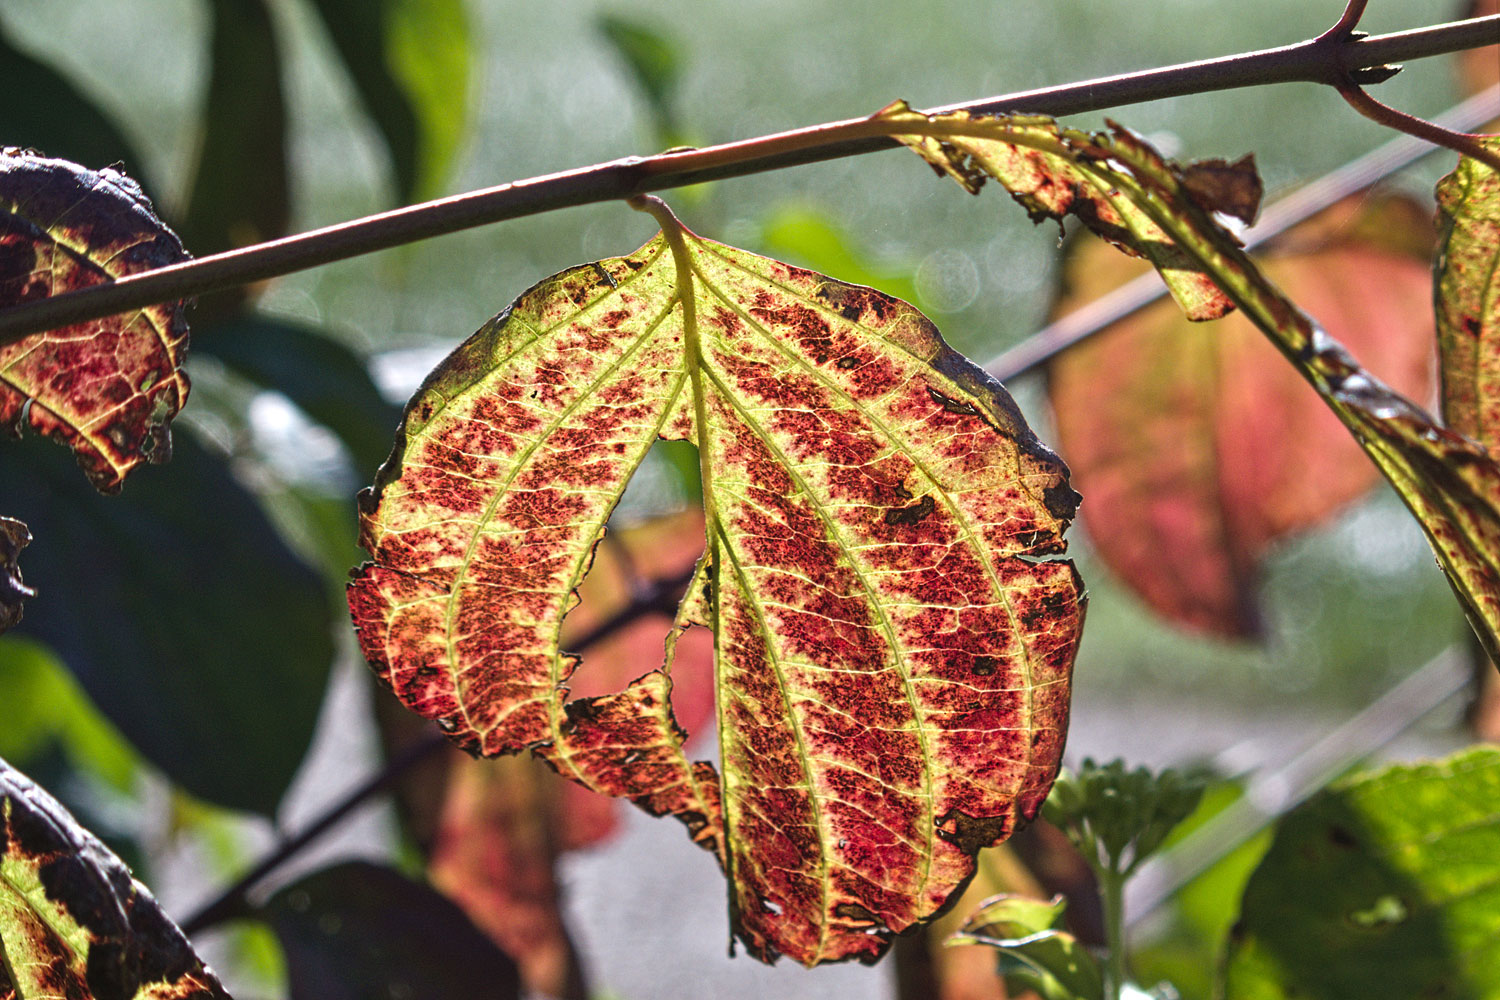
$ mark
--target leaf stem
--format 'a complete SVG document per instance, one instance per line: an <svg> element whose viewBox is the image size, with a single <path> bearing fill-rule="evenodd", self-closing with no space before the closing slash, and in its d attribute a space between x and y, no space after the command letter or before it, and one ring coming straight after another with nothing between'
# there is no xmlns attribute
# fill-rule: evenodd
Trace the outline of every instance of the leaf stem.
<svg viewBox="0 0 1500 1000"><path fill-rule="evenodd" d="M1493 170L1500 172L1500 154L1484 145L1476 135L1454 131L1396 109L1372 97L1360 86L1350 79L1335 85L1338 92L1356 111L1378 123L1456 152L1484 163Z"/></svg>
<svg viewBox="0 0 1500 1000"><path fill-rule="evenodd" d="M1120 1000L1127 980L1124 919L1124 876L1113 863L1099 865L1096 871L1104 914L1106 946L1107 950L1105 1000Z"/></svg>
<svg viewBox="0 0 1500 1000"><path fill-rule="evenodd" d="M710 180L751 174L897 147L895 142L871 129L868 119L852 119L689 151L629 158L505 184L408 207L140 274L120 281L0 309L0 346L42 331L163 302L206 294L469 228L572 206L603 202ZM1310 82L1338 85L1352 71L1380 66L1393 60L1419 58L1500 42L1500 14L1376 37L1329 39L1323 37L1281 47L1000 96L937 109L947 111L1044 113L1059 116L1174 96L1282 82Z"/></svg>

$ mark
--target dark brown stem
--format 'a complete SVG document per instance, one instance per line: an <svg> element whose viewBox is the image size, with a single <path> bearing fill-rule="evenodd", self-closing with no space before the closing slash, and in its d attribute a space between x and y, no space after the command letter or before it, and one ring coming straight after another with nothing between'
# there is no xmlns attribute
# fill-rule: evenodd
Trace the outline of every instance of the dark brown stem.
<svg viewBox="0 0 1500 1000"><path fill-rule="evenodd" d="M891 138L872 133L868 119L852 119L701 149L642 158L633 157L458 195L140 274L117 282L0 309L0 347L34 333L158 303L197 296L477 226L572 206L622 199L647 192L850 156L898 146ZM1065 115L1174 96L1282 82L1339 83L1358 70L1500 42L1500 14L1371 38L1315 39L1288 46L991 98L933 110L984 113L1017 112Z"/></svg>
<svg viewBox="0 0 1500 1000"><path fill-rule="evenodd" d="M1368 4L1368 0L1349 0L1345 10L1338 21L1321 36L1318 40L1345 40L1352 34L1360 21Z"/></svg>
<svg viewBox="0 0 1500 1000"><path fill-rule="evenodd" d="M1338 92L1354 109L1375 122L1457 152L1486 164L1493 170L1500 172L1500 154L1484 145L1476 135L1444 128L1432 122L1402 112L1372 97L1361 87L1350 79L1335 85Z"/></svg>

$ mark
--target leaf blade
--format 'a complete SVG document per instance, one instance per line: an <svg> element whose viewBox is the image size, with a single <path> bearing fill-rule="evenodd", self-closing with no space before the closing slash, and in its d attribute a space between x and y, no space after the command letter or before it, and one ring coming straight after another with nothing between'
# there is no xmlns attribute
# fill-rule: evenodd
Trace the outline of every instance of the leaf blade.
<svg viewBox="0 0 1500 1000"><path fill-rule="evenodd" d="M143 462L162 462L171 456L168 423L186 401L189 380L181 368L187 345L187 328L180 303L170 303L40 334L0 348L0 425L18 435L23 425L70 446L91 482L104 493L117 491L128 473ZM0 307L106 282L186 259L180 243L155 215L138 185L113 169L90 171L67 162L9 149L0 152Z"/></svg>
<svg viewBox="0 0 1500 1000"><path fill-rule="evenodd" d="M399 445L364 504L364 537L377 562L360 569L349 594L365 655L411 707L444 720L462 746L491 753L533 749L571 778L683 820L696 841L717 851L731 878L734 931L754 955L770 960L783 953L803 962L878 958L894 932L931 917L973 871L973 853L1036 813L1057 766L1066 719L1068 675L1082 614L1082 592L1071 563L1052 560L1076 504L1061 464L1035 439L1000 386L950 350L924 316L898 300L698 238L667 219L664 233L631 256L565 272L532 290L444 363L410 404ZM421 514L420 481L449 451L425 449L445 406L465 416L478 405L463 392L484 389L492 429L536 431L542 420L503 413L555 367L524 355L528 333L548 326L587 351L569 359L578 384L601 395L614 385L594 376L616 330L650 327L626 346L657 388L655 400L616 400L636 414L629 461L608 467L610 495L566 505L565 552L544 605L527 610L538 627L518 633L494 607L485 619L489 633L510 632L502 648L545 649L501 679L477 681L479 660L455 661L435 615L412 626L403 609L439 604L459 591L449 571L463 553L414 535L454 516L441 481L431 511ZM562 684L573 667L555 647L562 616L625 475L657 436L698 442L708 514L708 555L680 610L670 644L691 624L715 628L723 775L683 754L684 734L670 709L671 663L638 677L621 693L566 703ZM510 686L503 733L492 704L477 727L459 711L465 688ZM498 384L475 371L508 354L530 382ZM586 469L598 444L620 446L609 425L594 438L563 437ZM540 490L525 474L486 454L487 476ZM944 631L942 645L917 647L896 632ZM550 413L588 411L575 397L545 399ZM886 425L936 437L921 449ZM880 601L892 594L907 602L894 621ZM499 512L512 497L467 504ZM572 472L553 463L547 474L564 482ZM539 441L573 428L554 421ZM415 656L398 647L420 634ZM426 545L439 559L412 558Z"/></svg>

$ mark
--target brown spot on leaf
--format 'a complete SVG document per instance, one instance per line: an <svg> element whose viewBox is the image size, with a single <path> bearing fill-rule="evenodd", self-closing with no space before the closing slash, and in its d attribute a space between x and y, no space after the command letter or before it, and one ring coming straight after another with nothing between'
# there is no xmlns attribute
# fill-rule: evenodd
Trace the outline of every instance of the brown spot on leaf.
<svg viewBox="0 0 1500 1000"><path fill-rule="evenodd" d="M906 507L887 510L883 518L884 522L888 525L914 525L930 515L935 507L935 498L930 494L923 497L918 501Z"/></svg>

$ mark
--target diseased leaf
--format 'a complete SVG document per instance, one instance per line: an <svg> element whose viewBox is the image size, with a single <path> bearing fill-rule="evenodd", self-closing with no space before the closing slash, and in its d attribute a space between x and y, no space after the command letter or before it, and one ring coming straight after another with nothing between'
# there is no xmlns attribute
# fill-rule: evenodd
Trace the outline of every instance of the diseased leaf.
<svg viewBox="0 0 1500 1000"><path fill-rule="evenodd" d="M1436 997L1491 997L1500 992L1500 885L1493 860L1500 849L1500 752L1489 747L1469 750L1439 762L1394 766L1331 786L1280 820L1272 845L1245 888L1239 922L1229 938L1226 991L1229 1000L1361 996L1406 1000Z"/></svg>
<svg viewBox="0 0 1500 1000"><path fill-rule="evenodd" d="M468 120L468 93L471 64L469 24L463 0L381 0L373 4L358 0L314 0L313 7L322 19L364 105L391 152L398 195L407 201L435 196L459 148Z"/></svg>
<svg viewBox="0 0 1500 1000"><path fill-rule="evenodd" d="M291 1000L366 1000L370 998L481 998L503 1000L521 997L516 967L444 895L393 870L365 862L347 862L313 874L275 893L262 912L280 939L286 957Z"/></svg>
<svg viewBox="0 0 1500 1000"><path fill-rule="evenodd" d="M1437 195L1441 236L1436 268L1437 329L1441 354L1443 413L1447 426L1493 449L1500 445L1500 177L1487 165L1463 156L1456 170L1437 184ZM1500 149L1500 138L1486 144Z"/></svg>
<svg viewBox="0 0 1500 1000"><path fill-rule="evenodd" d="M0 516L0 634L21 621L24 600L35 596L35 591L25 585L18 564L20 551L31 541L30 531L24 523L12 518Z"/></svg>
<svg viewBox="0 0 1500 1000"><path fill-rule="evenodd" d="M619 803L562 778L539 761L519 759L477 761L455 754L428 873L507 954L515 955L528 991L547 996L583 996L578 962L561 913L555 865L562 853L598 844L614 831ZM566 619L562 644L587 656L590 669L575 675L574 695L607 694L622 688L647 665L661 662L672 613L704 549L702 513L695 509L612 531L596 551L592 568L578 590L582 604ZM697 629L678 644L673 667L673 711L689 732L714 718L711 638ZM595 641L602 628L629 611L639 616Z"/></svg>
<svg viewBox="0 0 1500 1000"><path fill-rule="evenodd" d="M91 482L103 492L117 492L129 472L143 461L162 462L171 456L169 422L186 400L189 381L180 368L187 347L187 328L180 304L173 303L54 330L0 348L0 425L18 435L24 425L70 446ZM89 171L74 164L13 149L0 150L0 308L102 283L183 260L186 256L176 237L158 219L135 182L113 170Z"/></svg>
<svg viewBox="0 0 1500 1000"><path fill-rule="evenodd" d="M138 477L121 497L102 497L70 487L71 471L62 452L28 443L8 450L0 483L0 509L17 512L34 529L39 541L26 551L27 579L43 596L30 604L15 634L35 636L55 649L96 704L146 758L195 795L219 804L272 815L312 739L334 650L335 608L323 579L300 560L279 537L254 497L236 482L227 464L184 435L173 463Z"/></svg>
<svg viewBox="0 0 1500 1000"><path fill-rule="evenodd" d="M1223 315L1233 306L1199 264L1179 248L1145 210L1089 167L1095 156L1108 156L1107 149L1084 132L1063 127L1044 116L976 117L965 111L930 117L898 101L871 116L874 121L892 126L892 136L921 155L941 175L946 174L975 195L989 178L998 181L1036 222L1073 215L1106 240L1130 254L1144 256L1155 265L1190 319L1207 321ZM1261 187L1251 156L1230 165L1219 159L1196 164L1178 172L1179 195L1208 211L1220 211L1252 222L1258 209Z"/></svg>
<svg viewBox="0 0 1500 1000"><path fill-rule="evenodd" d="M1038 145L1067 158L1068 170L1042 181L1026 178L1031 187L1048 189L1058 181L1082 177L1094 192L1107 191L1106 201L1134 206L1188 260L1187 271L1208 278L1265 333L1350 430L1415 515L1489 656L1500 661L1500 466L1474 441L1437 425L1428 414L1369 374L1314 321L1265 278L1237 243L1184 188L1182 169L1164 160L1137 137L1117 127L1109 134L1092 135L1053 126L1037 138L1028 131L1036 119L993 119L974 119L966 115L899 119L921 138L927 128L945 136L953 131L987 133L997 146Z"/></svg>
<svg viewBox="0 0 1500 1000"><path fill-rule="evenodd" d="M1238 314L1209 325L1191 323L1165 301L1126 319L1062 354L1047 369L1059 440L1080 489L1089 499L1085 515L1091 541L1107 565L1154 610L1180 625L1226 637L1254 636L1261 625L1256 593L1261 562L1275 541L1314 525L1376 484L1378 473L1335 416L1249 320ZM1428 212L1402 198L1377 210L1385 246L1363 236L1360 215L1371 210L1347 203L1292 231L1280 243L1287 249L1262 264L1294 300L1321 317L1329 332L1358 352L1369 367L1410 398L1427 399L1432 395L1431 228ZM1141 266L1090 240L1073 248L1062 313L1138 275ZM1427 242L1414 253L1386 249L1393 234L1420 232Z"/></svg>
<svg viewBox="0 0 1500 1000"><path fill-rule="evenodd" d="M393 454L362 501L362 540L375 559L351 583L350 604L365 655L400 698L476 753L537 752L568 777L684 821L695 841L718 852L730 879L732 926L754 955L807 962L880 956L893 933L930 917L973 872L973 854L1036 814L1058 765L1083 600L1072 563L1053 559L1077 503L1060 462L1036 440L1001 387L947 347L929 321L897 299L698 238L667 218L664 232L632 255L570 270L540 283L448 357L410 402ZM702 462L709 548L669 637L667 666L641 674L618 694L568 701L576 660L560 643L562 621L623 485L657 437L696 441ZM721 773L683 755L684 734L670 706L672 648L691 624L714 628Z"/></svg>
<svg viewBox="0 0 1500 1000"><path fill-rule="evenodd" d="M77 823L58 802L5 762L0 760L0 996L22 1000L229 1000L215 976L196 955L183 935L116 856Z"/></svg>

